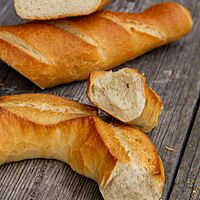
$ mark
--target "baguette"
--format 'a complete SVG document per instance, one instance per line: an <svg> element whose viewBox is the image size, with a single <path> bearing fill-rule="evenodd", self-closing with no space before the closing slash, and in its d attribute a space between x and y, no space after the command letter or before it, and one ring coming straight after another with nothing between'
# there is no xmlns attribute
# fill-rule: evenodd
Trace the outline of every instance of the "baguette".
<svg viewBox="0 0 200 200"><path fill-rule="evenodd" d="M76 16L87 15L92 13L100 9L108 3L108 0L91 0L87 1L79 0L41 0L14 0L14 3L17 14L22 18L26 19L30 19L45 20L62 18Z"/></svg>
<svg viewBox="0 0 200 200"><path fill-rule="evenodd" d="M87 95L91 102L95 105L119 120L127 124L138 126L146 132L151 131L158 123L158 118L163 108L163 104L161 99L146 83L146 79L135 69L124 68L116 72L109 72L101 71L91 72L88 84Z"/></svg>
<svg viewBox="0 0 200 200"><path fill-rule="evenodd" d="M18 161L26 159L42 158L59 160L69 164L74 171L94 180L98 183L101 192L105 200L159 200L162 193L164 182L164 171L162 162L155 147L147 136L141 130L127 126L112 125L104 122L97 117L94 108L82 105L75 102L45 94L27 94L7 97L0 97L0 164Z"/></svg>
<svg viewBox="0 0 200 200"><path fill-rule="evenodd" d="M136 14L105 11L101 12L85 17L61 20L45 22L39 22L22 25L12 26L0 26L0 58L26 77L43 89L55 86L61 84L65 84L74 81L87 79L91 71L100 70L109 70L127 61L137 57L152 49L178 39L187 34L192 29L192 20L189 11L177 3L161 3L153 6L142 13Z"/></svg>

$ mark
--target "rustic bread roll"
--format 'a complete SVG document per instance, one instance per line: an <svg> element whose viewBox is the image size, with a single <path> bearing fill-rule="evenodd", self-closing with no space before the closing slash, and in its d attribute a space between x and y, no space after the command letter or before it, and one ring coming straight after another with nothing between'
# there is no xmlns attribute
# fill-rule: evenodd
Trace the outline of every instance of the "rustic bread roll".
<svg viewBox="0 0 200 200"><path fill-rule="evenodd" d="M124 68L116 72L109 72L101 71L91 72L88 84L87 95L90 100L93 104L111 115L124 123L138 126L146 132L151 131L158 123L158 118L163 108L163 104L160 97L146 84L146 79L135 69Z"/></svg>
<svg viewBox="0 0 200 200"><path fill-rule="evenodd" d="M192 29L192 21L190 13L180 5L176 3L161 3L155 5L141 13L136 14L104 11L85 17L46 22L40 22L14 26L0 26L0 58L37 85L42 88L46 88L88 78L90 72L96 70L106 70L111 69L148 51L156 47L163 45L180 38L187 34Z"/></svg>
<svg viewBox="0 0 200 200"><path fill-rule="evenodd" d="M104 6L108 3L108 0L55 0L14 0L14 3L17 14L21 17L25 19L36 19L40 20L51 19L55 19L74 16L88 15L98 10Z"/></svg>
<svg viewBox="0 0 200 200"><path fill-rule="evenodd" d="M56 159L67 163L71 166L73 170L94 180L99 184L100 190L103 196L107 200L158 200L161 196L164 183L164 171L162 162L155 147L147 136L143 132L138 129L125 126L116 126L108 124L96 117L94 108L88 107L69 100L49 95L39 94L27 94L23 95L4 97L0 97L0 164L27 159L39 158Z"/></svg>
<svg viewBox="0 0 200 200"><path fill-rule="evenodd" d="M88 78L90 72L96 70L106 70L111 69L152 49L178 39L187 34L192 29L192 20L189 11L177 3L161 3L155 5L141 13L134 14L132 13L125 13L106 11L101 12L85 17L45 22L40 22L14 26L0 26L0 58L37 85L42 88L46 88Z"/></svg>

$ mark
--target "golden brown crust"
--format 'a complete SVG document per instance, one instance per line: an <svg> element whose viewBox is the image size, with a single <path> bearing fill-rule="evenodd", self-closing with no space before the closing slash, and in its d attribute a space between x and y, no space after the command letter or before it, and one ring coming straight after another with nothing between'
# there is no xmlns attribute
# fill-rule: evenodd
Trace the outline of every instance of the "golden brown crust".
<svg viewBox="0 0 200 200"><path fill-rule="evenodd" d="M32 122L5 110L1 108L0 113L1 118L0 123L1 127L4 128L1 132L0 137L1 140L0 145L0 164L27 159L39 158L56 159L69 163L72 168L77 172L95 180L99 183L101 183L102 179L107 179L112 171L116 162L95 130L95 125L91 117L82 117L66 121L56 125L49 125L45 126ZM100 168L95 167L97 163ZM8 125L12 123L12 127ZM107 178L103 176L107 174ZM60 132L60 135L55 135ZM105 173L109 168L110 170Z"/></svg>
<svg viewBox="0 0 200 200"><path fill-rule="evenodd" d="M93 118L95 122L96 126L97 129L102 139L106 145L113 156L119 161L123 163L123 162L127 162L131 160L130 159L125 149L120 143L120 142L116 137L115 133L111 127L112 126L109 126L104 122L98 118Z"/></svg>
<svg viewBox="0 0 200 200"><path fill-rule="evenodd" d="M78 13L73 13L67 14L69 13L65 14L56 16L47 17L49 16L43 17L45 16L41 17L43 16L40 17L34 16L35 17L31 16L24 16L22 13L18 12L17 13L18 15L24 19L37 20L50 20L55 19L53 20L69 17L74 17L88 15L93 13L101 9L109 3L109 0L101 0L101 2L98 6L97 4L97 7L92 10L88 10L88 12L83 12L76 14Z"/></svg>
<svg viewBox="0 0 200 200"><path fill-rule="evenodd" d="M127 125L119 125L121 126L114 124L119 127L126 141L131 149L137 156L140 163L150 174L155 175L161 174L162 169L161 167L160 158L158 154L157 150L153 143L150 141L148 136L144 134L143 133L140 129L136 128L132 128L131 126Z"/></svg>
<svg viewBox="0 0 200 200"><path fill-rule="evenodd" d="M26 159L39 158L51 158L60 160L69 163L74 170L95 180L100 184L102 180L106 181L115 165L117 158L114 158L102 140L97 130L95 118L91 117L96 115L96 110L92 107L83 105L73 101L66 99L44 94L29 94L25 95L20 95L4 97L0 97L0 125L1 129L0 134L0 164ZM40 112L43 112L47 118L51 118L58 113L55 113L64 107L68 107L82 111L84 113L72 119L56 121L54 124L40 124ZM39 109L38 107L34 107L35 112L30 110L30 106L35 105L40 106L45 103L46 106L55 106L58 110L50 110L54 113L48 116L48 110ZM26 118L26 112L35 116L35 121ZM17 114L21 104L24 112ZM14 110L8 109L14 105L17 105ZM64 115L71 115L71 113L66 110ZM108 125L104 124L104 128L110 128ZM88 111L88 116L83 114ZM8 125L12 123L12 126Z"/></svg>
<svg viewBox="0 0 200 200"><path fill-rule="evenodd" d="M33 123L44 125L51 125L56 124L60 122L68 120L85 116L96 116L97 112L96 108L93 107L80 104L77 102L66 99L59 97L59 98L52 95L42 94L30 94L28 95L18 95L7 97L1 97L0 100L0 105L3 109L13 113L23 118L24 119L31 121ZM31 115L29 114L32 113Z"/></svg>
<svg viewBox="0 0 200 200"><path fill-rule="evenodd" d="M16 26L0 27L0 34L5 32L14 35L15 37L23 39L23 41L39 51L39 53L45 57L50 63L45 63L31 56L31 49L29 54L25 53L25 52L8 42L0 39L0 58L9 64L36 84L43 88L50 87L67 82L73 81L74 79L81 80L84 75L86 79L88 75L87 71L89 68L93 69L93 64L95 63L100 65L101 59L98 55L98 51L96 47L78 38L70 33L66 32L63 35L63 30L53 26L46 24L41 24L35 23L33 24L22 25ZM82 68L77 68L79 67L81 61ZM71 50L72 41L74 46ZM86 71L86 66L85 62L87 62L87 69ZM80 46L82 50L80 54ZM12 53L15 52L15 55ZM69 62L71 59L71 63Z"/></svg>
<svg viewBox="0 0 200 200"><path fill-rule="evenodd" d="M183 36L192 30L192 20L189 11L176 3L161 3L155 5L141 13L136 14L130 13L125 13L106 11L96 13L88 16L77 18L71 18L62 20L63 25L58 24L62 21L55 21L50 26L49 22L40 22L23 25L13 26L0 26L0 58L42 88L52 87L61 84L66 84L73 81L86 79L91 71L100 70L109 70L150 50L159 46L166 44Z"/></svg>
<svg viewBox="0 0 200 200"><path fill-rule="evenodd" d="M17 104L22 103L29 103L29 104L34 102L39 104L40 105L44 103L48 105L55 106L58 108L61 107L66 107L70 106L71 108L75 108L80 110L84 112L87 112L95 116L97 111L97 107L96 109L95 107L82 104L74 100L71 100L63 97L59 97L54 95L48 94L35 93L33 94L23 95L5 96L1 96L0 99L0 106L2 106L2 104L8 104L9 106L9 103Z"/></svg>
<svg viewBox="0 0 200 200"><path fill-rule="evenodd" d="M128 23L137 22L148 25L161 33L165 38L162 39L169 41L171 41L175 40L183 36L190 31L191 31L192 27L192 17L189 11L181 5L175 2L166 2L162 3L159 3L147 9L142 13L138 13L134 14L130 13L120 13L122 12L114 13L116 12L111 13L104 11L102 12L102 16L108 16L115 17L120 21L123 23Z"/></svg>
<svg viewBox="0 0 200 200"><path fill-rule="evenodd" d="M126 126L117 126L121 131L124 138L135 158L133 161L123 143L117 136L115 128L96 117L93 108L88 106L82 105L67 99L41 94L21 95L5 97L0 97L0 164L27 159L39 158L56 159L68 163L75 171L92 179L96 180L101 187L101 192L105 188L111 178L119 175L114 172L119 163L122 166L129 166L134 161L138 169L145 170L148 174L148 184L154 184L154 180L159 186L155 185L159 192L160 197L164 182L163 173L162 163L154 146L145 134L137 129ZM44 104L55 114L62 109L70 106L72 110L78 109L84 112L88 112L87 116L80 114L78 117L66 120L61 120L51 124L41 124L39 119L40 112L44 112L47 118L52 118L53 113L51 116L46 114L47 110L40 108ZM30 114L34 116L38 120L34 121L26 118L26 114L17 114L21 104L25 113L28 108L34 105L35 112L28 110ZM64 115L71 115L68 109ZM14 105L16 106L14 110L10 110Z"/></svg>
<svg viewBox="0 0 200 200"><path fill-rule="evenodd" d="M149 87L146 84L145 88L146 102L145 107L140 117L139 117L131 122L130 123L140 127L141 128L146 132L147 132L151 131L154 127L158 125L158 118L161 113L163 109L163 104L161 99L159 95Z"/></svg>

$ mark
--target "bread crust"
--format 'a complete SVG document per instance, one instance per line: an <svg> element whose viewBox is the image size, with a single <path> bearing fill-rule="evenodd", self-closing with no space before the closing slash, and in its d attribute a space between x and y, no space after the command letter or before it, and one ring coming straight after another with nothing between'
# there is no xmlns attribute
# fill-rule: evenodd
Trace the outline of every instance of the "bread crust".
<svg viewBox="0 0 200 200"><path fill-rule="evenodd" d="M192 19L188 11L180 5L176 3L161 3L155 5L141 13L125 13L106 11L99 12L88 16L54 21L30 23L29 24L13 26L0 26L0 58L33 82L43 89L79 80L83 80L88 78L90 72L97 70L109 70L127 61L135 58L143 54L152 49L178 39L190 32L192 28Z"/></svg>
<svg viewBox="0 0 200 200"><path fill-rule="evenodd" d="M130 122L128 123L131 124L138 126L146 132L150 132L154 127L158 125L158 118L162 112L163 108L163 104L160 96L154 91L149 87L146 84L145 88L146 102L145 107L140 117L137 118Z"/></svg>
<svg viewBox="0 0 200 200"><path fill-rule="evenodd" d="M130 121L126 121L118 115L115 114L106 107L93 99L94 91L94 85L96 80L103 77L107 74L113 72L100 71L95 71L90 73L87 89L86 94L90 101L96 106L104 111L108 113L115 118L123 122L124 123L139 127L146 132L147 132L151 131L154 127L158 125L158 118L161 113L163 109L163 104L161 99L159 95L149 87L146 83L146 78L141 74L140 74L136 68L128 69L130 68L125 68L121 70L128 72L126 73L132 74L136 77L140 77L141 81L142 79L142 84L144 88L145 96L145 105L143 110L140 116ZM132 94L129 94L134 96L136 92L137 91L132 91ZM114 75L115 71L113 74Z"/></svg>
<svg viewBox="0 0 200 200"><path fill-rule="evenodd" d="M14 3L17 15L24 19L35 20L46 20L59 19L69 17L74 17L88 15L93 13L101 9L109 3L109 0L101 0L101 1L94 9L90 10L87 11L89 12L73 13L68 14L68 13L61 15L54 16L48 17L49 16L44 17L43 15L43 17L39 16L41 17L33 16L25 15L21 12L19 11L21 10L17 9L16 1L14 1Z"/></svg>
<svg viewBox="0 0 200 200"><path fill-rule="evenodd" d="M147 136L143 132L131 127L118 125L114 126L104 122L97 117L93 107L84 106L72 101L49 95L44 95L40 94L34 95L26 94L6 97L0 97L0 164L29 159L37 158L56 159L67 163L71 166L73 170L94 180L99 184L101 191L106 200L113 199L117 200L120 198L110 198L106 191L110 184L117 176L120 180L121 174L116 173L116 168L120 166L125 167L134 166L143 173L146 180L143 190L147 190L150 199L158 200L162 192L164 182L163 165L155 147ZM77 117L66 120L61 119L50 124L51 118L59 112L63 112L63 106L82 111ZM130 191L134 194L134 187L139 187L140 181L133 187L127 180L122 184L128 184ZM41 112L44 112L48 119L45 124L40 123ZM125 139L125 145L118 135L116 128L120 130L122 135ZM27 117L26 113L28 108L28 113L35 116L33 120ZM68 116L72 114L68 109L63 113ZM131 167L129 173L137 173ZM151 184L151 189L144 188L150 184ZM127 151L126 144L132 148ZM137 200L146 198L141 195ZM41 108L44 103L46 109ZM121 189L120 193L127 193ZM116 190L112 187L111 193ZM21 109L25 112L17 112ZM29 110L30 107L36 111ZM126 199L131 199L131 195ZM49 111L53 112L49 115ZM129 154L130 150L131 156Z"/></svg>

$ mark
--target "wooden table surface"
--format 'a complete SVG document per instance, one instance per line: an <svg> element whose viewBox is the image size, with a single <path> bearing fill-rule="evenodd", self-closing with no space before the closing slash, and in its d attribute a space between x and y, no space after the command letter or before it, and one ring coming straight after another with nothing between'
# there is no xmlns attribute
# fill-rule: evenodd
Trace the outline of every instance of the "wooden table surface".
<svg viewBox="0 0 200 200"><path fill-rule="evenodd" d="M180 3L190 9L192 13L194 22L193 32L183 39L152 51L141 57L123 65L123 67L131 67L136 66L140 71L146 75L148 82L158 93L162 98L164 102L165 108L159 120L159 126L152 131L149 135L158 149L164 163L165 168L166 180L164 192L162 200L187 200L200 200L200 109L199 111L200 95L200 0L179 0ZM97 184L93 181L77 174L72 171L69 166L59 161L37 159L4 165L0 167L0 200L65 200L69 200L73 199L82 200L98 200L102 199ZM84 103L89 103L85 93L87 83L86 81L65 85L42 91L28 80L10 68L5 64L0 61L0 95L9 95L13 94L38 92L49 93L78 100ZM113 10L134 12L141 11L154 3L161 1L156 0L113 0L108 8ZM15 13L12 0L0 0L0 25L11 24L15 24L23 22Z"/></svg>

